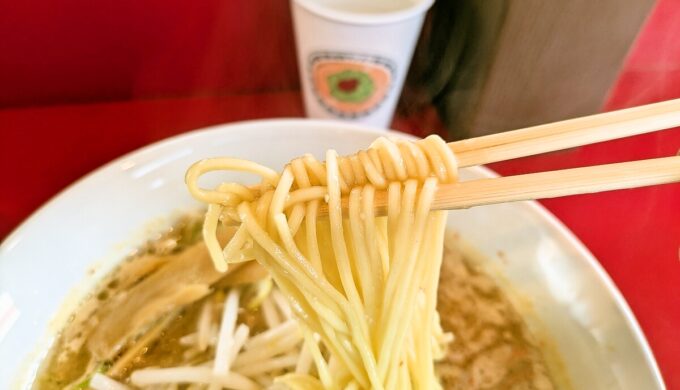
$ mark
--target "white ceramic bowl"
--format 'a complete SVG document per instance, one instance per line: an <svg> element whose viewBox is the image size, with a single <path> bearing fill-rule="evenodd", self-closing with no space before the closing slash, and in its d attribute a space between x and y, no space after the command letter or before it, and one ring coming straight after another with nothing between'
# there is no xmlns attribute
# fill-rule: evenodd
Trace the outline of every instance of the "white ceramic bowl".
<svg viewBox="0 0 680 390"><path fill-rule="evenodd" d="M77 303L99 278L141 242L169 225L179 212L198 207L185 190L183 179L186 168L194 161L205 157L224 155L251 159L277 169L294 157L311 151L319 157L329 147L345 155L363 147L385 132L340 123L300 120L271 120L219 126L175 137L147 147L116 160L84 178L47 203L6 239L0 247L0 389L26 388L47 348ZM509 288L511 297L526 316L530 326L560 357L574 389L664 389L659 371L644 337L624 299L595 259L561 223L535 202L521 202L452 212L449 220L451 228L458 230L464 239L481 252L484 266ZM493 176L491 172L482 167L463 171L463 179ZM249 180L246 176L214 175L206 178L204 186L226 179Z"/></svg>

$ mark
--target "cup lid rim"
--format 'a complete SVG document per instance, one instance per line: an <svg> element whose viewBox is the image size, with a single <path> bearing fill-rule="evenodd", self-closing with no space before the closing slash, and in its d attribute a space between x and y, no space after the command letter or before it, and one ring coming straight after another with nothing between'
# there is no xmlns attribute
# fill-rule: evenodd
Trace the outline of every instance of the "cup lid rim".
<svg viewBox="0 0 680 390"><path fill-rule="evenodd" d="M348 11L342 11L331 8L313 0L293 0L294 3L312 13L330 20L347 24L362 25L376 25L396 23L419 15L426 12L433 4L435 0L420 0L405 8L393 11L372 14Z"/></svg>

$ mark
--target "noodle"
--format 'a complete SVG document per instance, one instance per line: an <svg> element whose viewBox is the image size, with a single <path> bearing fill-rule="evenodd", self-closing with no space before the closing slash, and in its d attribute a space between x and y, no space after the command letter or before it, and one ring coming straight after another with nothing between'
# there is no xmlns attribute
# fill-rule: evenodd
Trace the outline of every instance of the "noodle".
<svg viewBox="0 0 680 390"><path fill-rule="evenodd" d="M436 295L442 256L446 211L430 211L437 185L457 181L456 157L441 138L432 136L416 142L379 138L368 149L348 157L339 157L335 151L327 151L325 164L308 155L291 161L280 174L249 161L222 158L200 161L190 168L185 179L193 197L209 204L203 236L217 270L226 271L229 263L255 259L265 267L291 304L290 309L304 335L304 347L301 353L271 358L301 341L297 334L277 336L278 342L263 349L253 349L272 332L281 332L290 322L283 322L276 310L277 300L264 302L263 311L272 330L245 341L246 351L234 360L234 371L243 375L258 375L263 368L295 367L295 372L275 379L274 383L296 389L336 388L377 389L440 389L433 365L452 337L443 334L436 310ZM261 175L259 186L250 187L226 182L213 190L200 189L197 181L203 173L217 170L242 171ZM232 240L222 249L215 234L220 223L240 225ZM376 217L373 204L376 190L388 191L387 217ZM328 218L318 218L320 202L327 202ZM341 200L343 196L348 198L347 211L343 216Z"/></svg>

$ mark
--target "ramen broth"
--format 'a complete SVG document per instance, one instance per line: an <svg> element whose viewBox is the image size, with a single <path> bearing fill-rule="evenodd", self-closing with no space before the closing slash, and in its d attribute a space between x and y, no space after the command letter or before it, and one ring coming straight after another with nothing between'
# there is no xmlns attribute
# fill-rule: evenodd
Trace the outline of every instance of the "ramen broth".
<svg viewBox="0 0 680 390"><path fill-rule="evenodd" d="M33 386L34 390L87 389L90 376L99 371L131 387L130 375L133 371L147 367L168 367L200 365L214 358L215 343L202 350L184 342L197 332L198 319L205 307L210 307L212 317L218 318L227 292L232 288L242 288L241 307L238 313L238 323L249 325L251 337L267 329L266 320L260 307L243 307L245 302L257 302L266 274L257 264L241 265L225 276L214 271L200 237L201 219L187 216L169 232L151 241L112 272L74 314L53 345ZM473 261L456 245L456 239L448 234L439 286L438 307L443 329L454 334L443 361L437 363L437 371L444 389L551 389L555 387L541 350L519 314L493 279L475 266ZM272 377L294 371L294 365L270 373ZM180 384L176 389L200 389L208 386ZM165 280L175 277L167 286L158 286L155 280ZM229 232L223 232L223 241L228 238ZM165 389L157 386L142 388ZM191 270L186 269L191 261Z"/></svg>

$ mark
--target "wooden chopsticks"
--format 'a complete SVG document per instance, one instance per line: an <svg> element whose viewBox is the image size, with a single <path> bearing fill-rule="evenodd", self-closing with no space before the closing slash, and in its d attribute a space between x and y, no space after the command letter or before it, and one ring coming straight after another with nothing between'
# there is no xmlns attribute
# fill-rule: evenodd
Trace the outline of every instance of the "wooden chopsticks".
<svg viewBox="0 0 680 390"><path fill-rule="evenodd" d="M449 147L456 154L460 168L479 165L533 155L647 133L680 126L680 99L667 101L616 111L578 118L501 133L463 140L449 143Z"/></svg>
<svg viewBox="0 0 680 390"><path fill-rule="evenodd" d="M437 210L466 208L488 204L549 198L680 182L680 156L662 158L536 173L488 179L480 179L439 186L432 208ZM457 158L460 167L466 167L533 155L652 132L680 126L680 99L677 99L628 109L600 114L449 143ZM387 193L382 191L375 194L376 215L386 215ZM320 215L328 213L325 203L319 210ZM343 212L347 207L347 199L343 197Z"/></svg>
<svg viewBox="0 0 680 390"><path fill-rule="evenodd" d="M484 205L517 201L541 199L632 188L680 182L680 156L662 158L552 171L495 178L474 180L439 186L432 206L432 210L446 210L461 209ZM387 194L384 190L375 193L375 215L386 215L387 203ZM327 214L328 211L324 204L319 210L319 214ZM347 198L342 198L343 209L347 209Z"/></svg>

